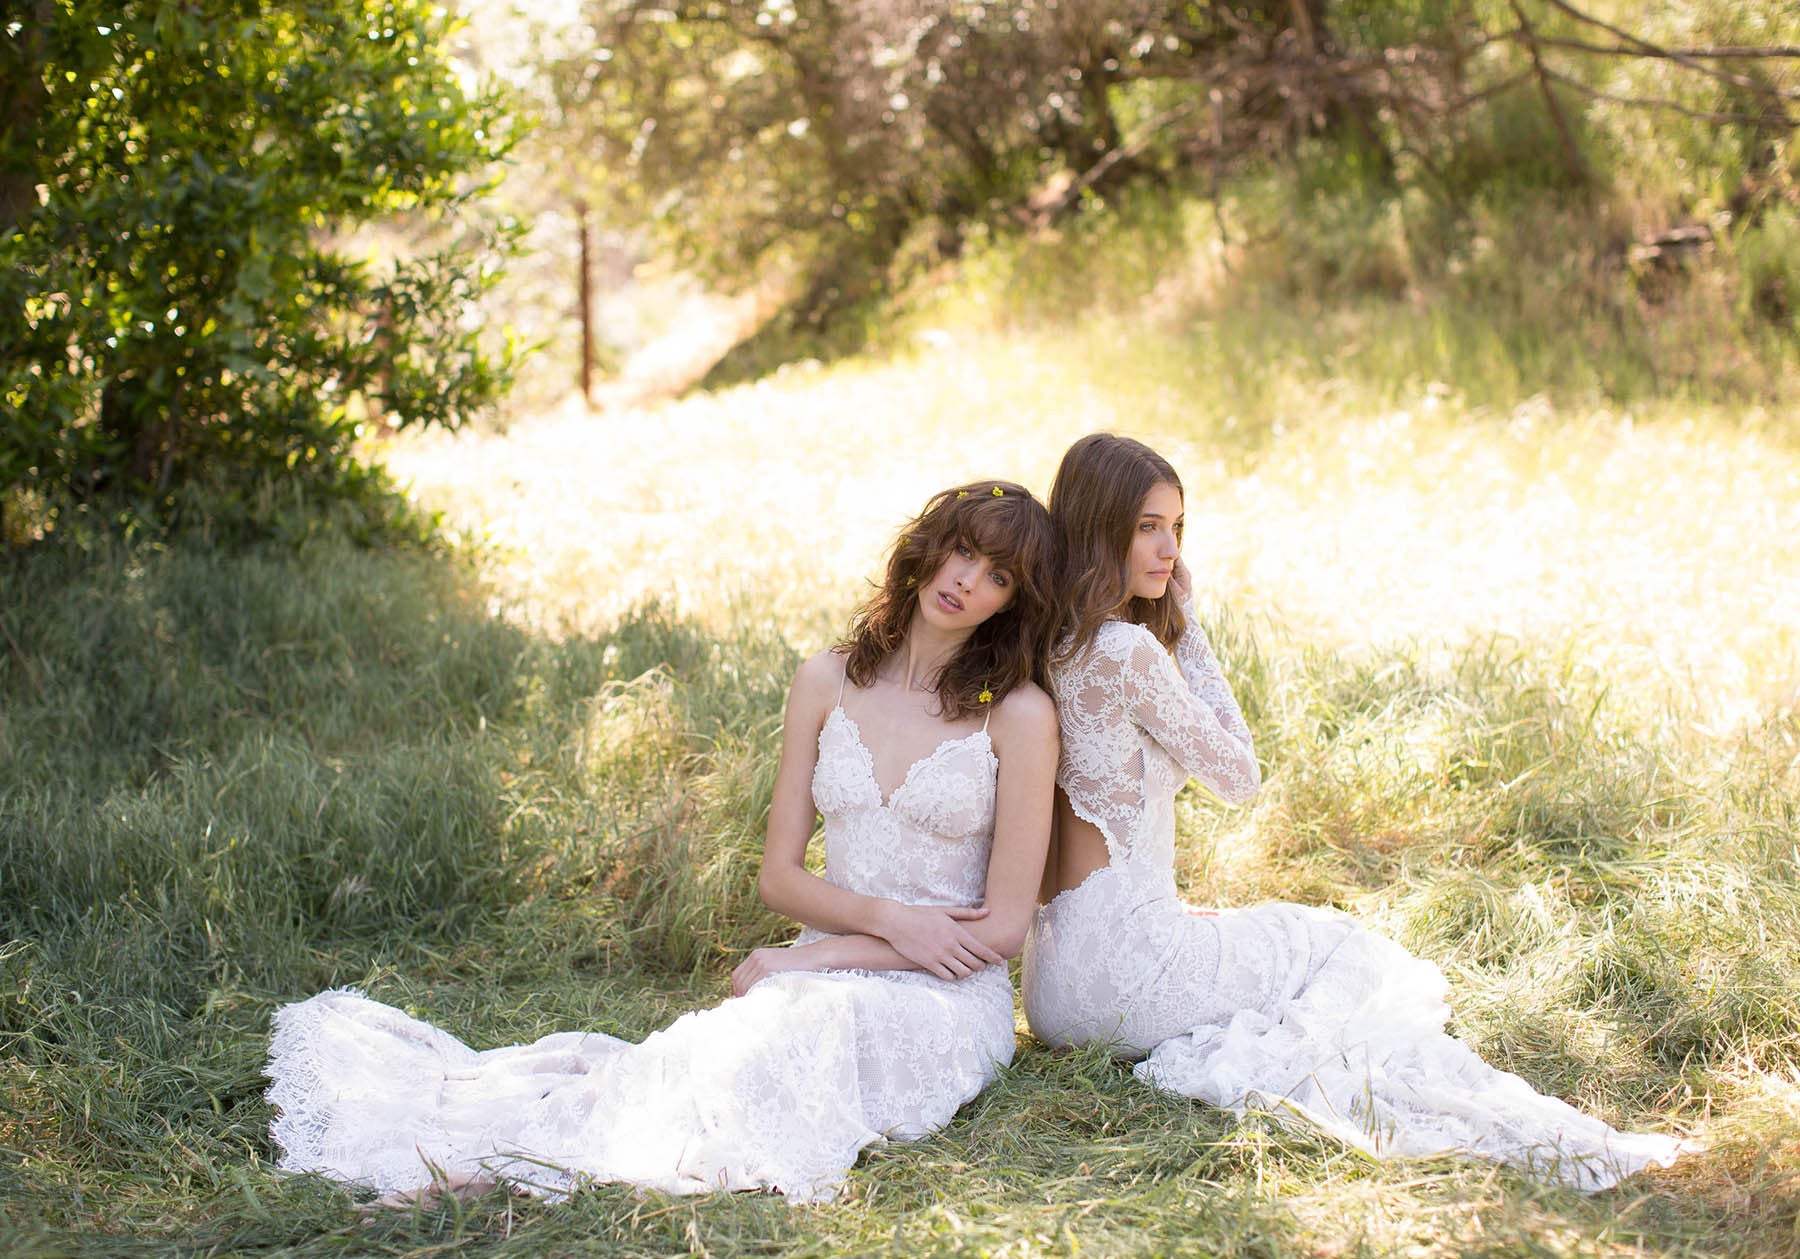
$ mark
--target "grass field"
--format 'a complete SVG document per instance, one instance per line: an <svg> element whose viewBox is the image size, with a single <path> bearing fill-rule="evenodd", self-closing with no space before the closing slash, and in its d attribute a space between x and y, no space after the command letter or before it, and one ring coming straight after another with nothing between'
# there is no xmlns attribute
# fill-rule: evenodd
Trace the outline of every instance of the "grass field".
<svg viewBox="0 0 1800 1259"><path fill-rule="evenodd" d="M1114 312L1074 326L976 322L875 357L791 369L759 385L616 414L545 413L496 432L402 440L383 455L423 508L444 512L440 546L358 547L331 535L248 551L139 541L0 557L0 1252L8 1254L529 1255L685 1254L1792 1255L1800 1244L1800 465L1790 427L1739 406L1462 395L1428 379L1375 385L1314 365L1259 360L1253 398L1226 330L1204 345ZM1103 1057L1050 1054L1023 1037L1017 1063L942 1135L865 1155L840 1203L799 1209L760 1195L671 1200L604 1186L559 1207L507 1199L361 1221L350 1192L272 1174L260 1073L270 1010L329 984L355 983L487 1046L580 1026L636 1038L721 993L733 958L788 931L755 903L753 881L787 675L840 628L893 529L932 489L975 475L1008 475L1042 491L1069 440L1100 427L1141 435L1170 455L1188 483L1189 552L1207 619L1257 735L1268 786L1251 808L1222 808L1195 788L1181 800L1182 876L1193 898L1241 904L1274 896L1342 906L1438 961L1453 978L1454 1029L1490 1059L1616 1123L1694 1135L1706 1151L1592 1199L1454 1159L1375 1164L1334 1145L1150 1091Z"/></svg>

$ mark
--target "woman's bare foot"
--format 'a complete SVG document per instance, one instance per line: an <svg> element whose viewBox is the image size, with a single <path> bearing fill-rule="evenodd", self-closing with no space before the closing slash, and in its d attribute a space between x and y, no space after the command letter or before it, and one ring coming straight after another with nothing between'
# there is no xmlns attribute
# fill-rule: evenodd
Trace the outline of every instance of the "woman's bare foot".
<svg viewBox="0 0 1800 1259"><path fill-rule="evenodd" d="M371 1218L382 1211L436 1206L446 1195L460 1203L471 1202L495 1189L499 1182L484 1174L453 1173L433 1178L431 1183L418 1189L390 1194L366 1204L361 1210L365 1218Z"/></svg>

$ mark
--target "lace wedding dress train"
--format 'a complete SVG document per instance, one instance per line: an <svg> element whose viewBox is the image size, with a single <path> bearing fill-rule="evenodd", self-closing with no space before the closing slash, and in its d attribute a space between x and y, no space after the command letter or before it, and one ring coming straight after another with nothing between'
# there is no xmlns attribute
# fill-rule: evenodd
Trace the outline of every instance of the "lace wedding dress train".
<svg viewBox="0 0 1800 1259"><path fill-rule="evenodd" d="M864 1146L881 1139L913 1139L941 1127L1012 1057L1013 993L1004 967L991 967L955 983L918 972L785 972L766 978L745 995L685 1016L636 1044L597 1033L563 1032L527 1044L477 1052L444 1031L347 989L327 992L278 1010L267 1071L283 1170L319 1173L387 1193L423 1188L437 1175L496 1176L525 1191L555 1198L588 1181L623 1181L676 1193L771 1187L796 1200L828 1200ZM821 731L812 791L825 823L826 878L851 890L910 903L972 905L982 898L993 829L996 762L985 730L945 742L914 766L885 802L860 732L839 704ZM821 938L807 929L795 943Z"/></svg>
<svg viewBox="0 0 1800 1259"><path fill-rule="evenodd" d="M1031 1029L1049 1045L1103 1042L1136 1059L1140 1079L1242 1114L1249 1108L1301 1119L1372 1154L1396 1156L1462 1152L1520 1165L1585 1191L1598 1190L1650 1164L1668 1165L1684 1148L1675 1138L1618 1131L1490 1065L1446 1032L1445 982L1439 968L1334 911L1278 903L1196 917L1179 900L1174 881L1174 796L1191 774L1228 801L1248 799L1259 784L1248 728L1191 610L1174 658L1140 625L1109 621L1085 655L1052 675L1064 743L1057 781L1077 814L1102 831L1110 862L1040 910L1024 954L1024 1002Z"/></svg>

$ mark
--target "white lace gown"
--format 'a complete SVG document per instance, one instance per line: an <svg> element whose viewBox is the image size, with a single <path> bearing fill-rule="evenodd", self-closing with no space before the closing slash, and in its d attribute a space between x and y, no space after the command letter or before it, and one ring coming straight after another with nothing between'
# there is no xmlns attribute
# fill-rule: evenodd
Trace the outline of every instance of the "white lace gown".
<svg viewBox="0 0 1800 1259"><path fill-rule="evenodd" d="M601 1033L565 1032L523 1045L476 1052L446 1032L350 990L329 991L277 1010L268 1071L282 1169L321 1174L388 1193L424 1187L436 1172L496 1176L527 1192L556 1197L587 1181L624 1181L673 1193L770 1187L796 1200L828 1200L864 1146L881 1139L914 1139L942 1126L1013 1056L1013 994L1004 966L953 983L919 972L787 972L766 978L745 995L682 1017L637 1045ZM860 731L839 705L821 730L811 791L825 822L826 878L847 889L915 904L972 905L982 899L992 838L997 764L985 730L939 744L884 802ZM796 944L821 938L807 929Z"/></svg>
<svg viewBox="0 0 1800 1259"><path fill-rule="evenodd" d="M1462 1152L1517 1164L1585 1191L1600 1189L1652 1163L1668 1165L1684 1147L1674 1138L1620 1132L1486 1063L1446 1032L1446 983L1438 968L1335 911L1281 903L1193 916L1178 898L1174 880L1174 796L1191 775L1228 801L1246 800L1260 785L1250 734L1209 643L1188 608L1188 628L1172 658L1146 627L1108 621L1085 656L1052 674L1063 739L1058 781L1076 812L1104 835L1110 863L1040 909L1023 956L1024 1004L1032 1032L1047 1044L1111 1043L1145 1081L1241 1114L1252 1109L1301 1119L1372 1154L1394 1156Z"/></svg>

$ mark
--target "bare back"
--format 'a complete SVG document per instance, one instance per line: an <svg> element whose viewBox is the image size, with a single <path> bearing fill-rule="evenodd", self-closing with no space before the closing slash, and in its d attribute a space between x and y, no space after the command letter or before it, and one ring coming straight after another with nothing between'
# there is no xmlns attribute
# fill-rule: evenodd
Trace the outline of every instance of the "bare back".
<svg viewBox="0 0 1800 1259"><path fill-rule="evenodd" d="M1039 899L1046 903L1060 893L1079 886L1092 872L1109 864L1109 855L1103 835L1097 827L1076 815L1064 791L1059 786L1055 792L1053 836Z"/></svg>

